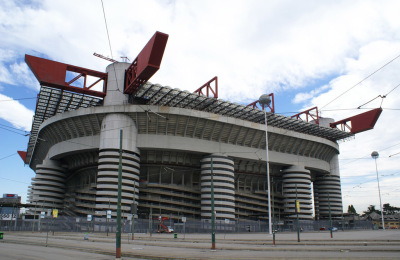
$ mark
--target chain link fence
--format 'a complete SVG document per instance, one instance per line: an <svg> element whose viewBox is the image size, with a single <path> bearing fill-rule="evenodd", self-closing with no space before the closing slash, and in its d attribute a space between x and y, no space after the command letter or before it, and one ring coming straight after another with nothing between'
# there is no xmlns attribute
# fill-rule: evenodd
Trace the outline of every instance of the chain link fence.
<svg viewBox="0 0 400 260"><path fill-rule="evenodd" d="M48 216L41 218L37 215L36 218L28 219L23 217L6 220L0 220L0 231L38 231L77 232L100 232L104 233L108 232L112 233L116 233L116 219L96 218L90 219L83 217L75 217L59 216L55 218ZM268 232L268 222L264 221L236 220L237 221L227 220L216 220L215 225L216 233ZM212 224L210 220L188 220L184 223L180 220L178 221L170 219L163 221L163 225L172 228L175 233L207 233L211 232ZM364 220L348 222L339 220L332 220L332 226L340 230L373 229L372 221ZM157 218L151 220L147 219L135 219L134 228L135 233L154 233L159 230L160 222ZM329 220L309 221L299 220L299 227L301 231L311 231L328 230L330 226ZM297 230L297 223L295 219L292 221L283 221L274 223L273 227L276 232L293 232ZM131 233L132 227L130 220L123 219L121 222L121 228L123 233Z"/></svg>

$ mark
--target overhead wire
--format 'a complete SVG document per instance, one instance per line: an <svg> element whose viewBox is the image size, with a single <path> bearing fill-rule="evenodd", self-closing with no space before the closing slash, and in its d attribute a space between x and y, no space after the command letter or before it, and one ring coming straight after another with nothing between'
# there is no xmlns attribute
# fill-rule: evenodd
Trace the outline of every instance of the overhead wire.
<svg viewBox="0 0 400 260"><path fill-rule="evenodd" d="M110 51L112 59L114 59L113 56L111 44L111 40L110 39L108 27L106 17L104 5L103 0L101 0L103 13L105 24L108 40ZM122 93L120 89L119 88L118 84L118 80L116 80L117 90L114 90L115 91ZM115 67L113 64L114 76L115 74L115 79L117 79L116 70L115 71ZM111 91L114 91L113 90L108 90Z"/></svg>
<svg viewBox="0 0 400 260"><path fill-rule="evenodd" d="M11 154L7 156L0 158L0 160L2 160L13 156L18 154L19 153L14 153L12 154Z"/></svg>
<svg viewBox="0 0 400 260"><path fill-rule="evenodd" d="M323 108L327 106L345 94L354 88L359 85L366 80L381 70L394 61L400 57L400 54L394 58L373 72L351 87L335 98L323 106L321 107L320 111L324 109ZM397 86L396 87L397 89Z"/></svg>
<svg viewBox="0 0 400 260"><path fill-rule="evenodd" d="M0 126L3 126L4 127L13 129L19 131L26 133L29 133L29 131L22 130L18 128L6 125L2 124L0 124Z"/></svg>
<svg viewBox="0 0 400 260"><path fill-rule="evenodd" d="M25 134L20 133L13 130L11 130L5 127L1 126L0 125L0 129L6 130L7 131L12 132L16 134L23 135L21 136L26 136L29 135L25 133Z"/></svg>

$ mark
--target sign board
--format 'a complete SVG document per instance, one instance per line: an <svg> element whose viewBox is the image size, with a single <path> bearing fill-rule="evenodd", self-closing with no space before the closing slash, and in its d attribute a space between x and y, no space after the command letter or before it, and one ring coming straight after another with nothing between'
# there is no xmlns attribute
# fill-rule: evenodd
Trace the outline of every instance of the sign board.
<svg viewBox="0 0 400 260"><path fill-rule="evenodd" d="M76 218L76 223L79 223L80 222L80 218L78 218L80 217Z"/></svg>
<svg viewBox="0 0 400 260"><path fill-rule="evenodd" d="M186 221L186 217L183 216L182 218L182 222L185 223Z"/></svg>
<svg viewBox="0 0 400 260"><path fill-rule="evenodd" d="M18 198L18 194L3 194L3 198Z"/></svg>
<svg viewBox="0 0 400 260"><path fill-rule="evenodd" d="M228 224L230 223L230 220L229 219L225 219L225 223Z"/></svg>
<svg viewBox="0 0 400 260"><path fill-rule="evenodd" d="M107 219L111 219L111 215L112 211L111 210L107 210Z"/></svg>
<svg viewBox="0 0 400 260"><path fill-rule="evenodd" d="M130 221L132 220L132 215L130 214L127 215L127 220Z"/></svg>
<svg viewBox="0 0 400 260"><path fill-rule="evenodd" d="M53 210L52 214L53 218L57 218L58 216L58 209L53 209Z"/></svg>
<svg viewBox="0 0 400 260"><path fill-rule="evenodd" d="M51 209L47 209L47 216L49 216L50 218L52 210Z"/></svg>
<svg viewBox="0 0 400 260"><path fill-rule="evenodd" d="M299 200L296 200L296 213L300 213L300 204Z"/></svg>
<svg viewBox="0 0 400 260"><path fill-rule="evenodd" d="M15 220L18 215L19 211L20 210L12 207L0 207L0 220Z"/></svg>
<svg viewBox="0 0 400 260"><path fill-rule="evenodd" d="M40 215L40 218L44 219L45 217L45 212L43 210Z"/></svg>
<svg viewBox="0 0 400 260"><path fill-rule="evenodd" d="M92 221L92 215L87 215L87 221Z"/></svg>
<svg viewBox="0 0 400 260"><path fill-rule="evenodd" d="M15 220L16 216L17 215L10 213L12 214L0 214L0 220Z"/></svg>

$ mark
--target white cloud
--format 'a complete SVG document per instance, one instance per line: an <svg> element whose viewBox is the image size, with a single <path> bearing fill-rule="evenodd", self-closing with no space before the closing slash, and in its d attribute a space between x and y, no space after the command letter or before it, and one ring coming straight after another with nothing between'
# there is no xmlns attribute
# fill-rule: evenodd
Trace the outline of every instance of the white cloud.
<svg viewBox="0 0 400 260"><path fill-rule="evenodd" d="M400 19L398 19L399 1L229 1L173 1L125 1L104 1L114 59L120 60L119 56L128 56L132 61L156 30L170 34L160 71L151 79L152 82L193 91L213 77L219 76L219 97L240 103L248 103L255 100L263 93L275 92L275 99L285 98L284 94L289 93L296 98L287 101L303 107L324 106L391 59L400 54ZM26 85L29 89L37 89L38 84L22 61L24 54L43 55L54 60L101 71L105 70L107 62L91 55L95 52L110 56L101 3L97 1L35 1L30 6L11 1L0 1L0 81L10 84ZM399 146L379 151L399 141L398 110L389 110L384 108L399 108L399 87L382 102L384 110L374 130L356 135L356 139L341 144L341 159L368 157L373 150L378 150L382 156L382 172L400 167L398 158L386 159L389 154L399 151ZM322 115L339 120L366 110L335 110L346 108L355 108L380 95L386 94L399 83L400 58L323 109ZM341 173L348 185L343 187L344 201L354 205L373 190L373 186L364 185L367 194L351 189L366 177L374 174L373 160L366 159L349 163L345 160L341 160ZM29 114L20 119L20 127L29 130L32 116L20 107L20 115ZM377 100L364 107L379 107L381 100ZM324 86L309 88L315 82L323 82ZM5 114L0 116L8 120L18 121Z"/></svg>
<svg viewBox="0 0 400 260"><path fill-rule="evenodd" d="M28 109L23 105L10 97L0 94L0 118L5 120L11 123L15 127L21 129L25 131L30 131L31 129L32 118L34 114L34 111ZM11 101L5 101L9 99Z"/></svg>

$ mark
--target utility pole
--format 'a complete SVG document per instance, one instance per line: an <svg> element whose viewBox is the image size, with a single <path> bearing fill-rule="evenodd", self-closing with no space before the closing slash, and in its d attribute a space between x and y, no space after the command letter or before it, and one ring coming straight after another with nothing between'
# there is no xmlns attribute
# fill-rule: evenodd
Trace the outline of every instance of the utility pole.
<svg viewBox="0 0 400 260"><path fill-rule="evenodd" d="M329 215L329 219L330 231L330 235L332 239L333 237L332 224L331 213L330 198L330 194L328 191L328 199Z"/></svg>
<svg viewBox="0 0 400 260"><path fill-rule="evenodd" d="M34 229L36 220L36 213L37 201L35 204L34 220L32 227L32 233L34 233Z"/></svg>
<svg viewBox="0 0 400 260"><path fill-rule="evenodd" d="M297 183L296 186L296 192L295 209L296 214L297 230L297 234L298 242L300 242L300 235L299 218L299 207L300 209L299 205L297 190Z"/></svg>
<svg viewBox="0 0 400 260"><path fill-rule="evenodd" d="M120 139L119 156L119 160L118 181L118 191L117 212L117 223L116 242L116 258L119 259L121 258L121 199L122 179L122 147L123 131L121 128L120 133Z"/></svg>
<svg viewBox="0 0 400 260"><path fill-rule="evenodd" d="M109 228L109 224L108 221L109 223L108 216L110 214L107 214L110 213L110 200L109 198L109 203L108 212L107 211L106 217L107 231L107 235L108 237ZM110 216L111 218L111 213Z"/></svg>
<svg viewBox="0 0 400 260"><path fill-rule="evenodd" d="M211 211L212 231L212 248L210 249L214 250L216 249L215 244L215 218L214 201L214 190L213 173L213 157L211 157Z"/></svg>
<svg viewBox="0 0 400 260"><path fill-rule="evenodd" d="M272 187L272 227L273 231L272 229L273 237L273 244L275 247L275 219L274 204L275 206L274 199L274 181L272 176L271 181L272 185L271 189Z"/></svg>
<svg viewBox="0 0 400 260"><path fill-rule="evenodd" d="M134 185L133 202L132 219L132 240L134 240L134 228L135 222L134 220L136 212L136 203L135 199L136 195L135 196L136 186L136 180L134 180Z"/></svg>

